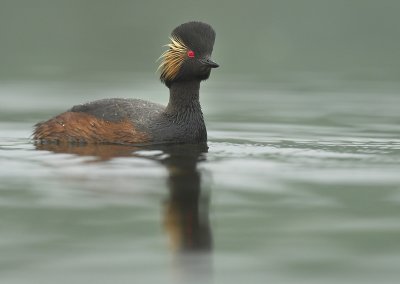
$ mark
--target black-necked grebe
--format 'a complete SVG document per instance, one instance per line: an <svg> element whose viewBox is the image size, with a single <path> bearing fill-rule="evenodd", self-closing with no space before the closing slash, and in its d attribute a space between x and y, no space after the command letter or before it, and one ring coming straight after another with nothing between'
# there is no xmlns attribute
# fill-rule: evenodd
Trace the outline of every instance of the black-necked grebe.
<svg viewBox="0 0 400 284"><path fill-rule="evenodd" d="M126 143L130 144L163 143L198 143L207 141L207 134L199 99L200 82L209 78L211 69L219 66L210 59L215 39L215 32L210 25L200 22L189 22L176 27L171 34L169 48L161 56L162 61L159 67L161 80L170 90L169 102L166 107L155 103L136 99L104 99L72 107L71 109L47 121L39 123L35 126L33 137L35 141L44 143L48 142L65 143Z"/></svg>

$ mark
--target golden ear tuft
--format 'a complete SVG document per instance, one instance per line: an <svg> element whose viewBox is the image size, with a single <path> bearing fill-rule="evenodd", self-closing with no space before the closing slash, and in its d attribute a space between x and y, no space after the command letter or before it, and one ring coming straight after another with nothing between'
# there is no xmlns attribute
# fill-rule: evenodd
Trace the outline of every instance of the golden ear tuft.
<svg viewBox="0 0 400 284"><path fill-rule="evenodd" d="M167 81L172 80L176 77L185 58L188 50L188 48L181 39L175 36L170 37L171 42L165 46L169 46L169 49L163 52L159 59L163 60L162 61L157 70L160 70L161 74L160 73L160 78L163 82Z"/></svg>

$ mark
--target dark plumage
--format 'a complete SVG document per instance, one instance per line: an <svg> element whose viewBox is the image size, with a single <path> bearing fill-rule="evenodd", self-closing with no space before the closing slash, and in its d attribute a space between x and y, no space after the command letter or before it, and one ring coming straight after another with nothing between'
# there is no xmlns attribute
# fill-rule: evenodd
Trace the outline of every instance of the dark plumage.
<svg viewBox="0 0 400 284"><path fill-rule="evenodd" d="M160 78L170 90L169 104L165 107L161 105L137 99L104 99L73 107L69 110L49 120L36 125L33 135L35 141L45 143L53 142L62 143L127 143L131 144L164 143L198 143L207 141L207 134L199 99L200 82L208 78L212 69L219 66L210 59L216 34L210 25L200 22L189 22L179 26L172 31L170 47L161 55L162 61L159 68L160 72Z"/></svg>

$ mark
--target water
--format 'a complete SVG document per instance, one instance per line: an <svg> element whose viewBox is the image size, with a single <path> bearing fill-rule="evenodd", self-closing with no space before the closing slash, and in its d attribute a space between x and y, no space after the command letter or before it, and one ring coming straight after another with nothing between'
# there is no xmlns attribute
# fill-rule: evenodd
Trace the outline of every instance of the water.
<svg viewBox="0 0 400 284"><path fill-rule="evenodd" d="M0 275L1 283L141 283L245 283L396 283L400 276L400 174L400 149L399 86L360 83L316 82L312 84L254 84L218 82L208 82L203 86L201 97L209 134L208 147L191 145L147 148L113 146L36 148L29 139L34 124L78 103L104 97L139 97L166 103L165 89L152 83L111 85L107 84L36 82L3 82L0 86L1 107L0 118Z"/></svg>

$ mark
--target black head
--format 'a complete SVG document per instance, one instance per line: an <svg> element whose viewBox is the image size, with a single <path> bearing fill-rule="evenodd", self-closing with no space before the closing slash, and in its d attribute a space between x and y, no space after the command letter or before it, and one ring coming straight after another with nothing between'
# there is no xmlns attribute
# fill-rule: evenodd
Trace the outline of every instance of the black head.
<svg viewBox="0 0 400 284"><path fill-rule="evenodd" d="M170 37L171 41L167 46L170 48L161 55L162 61L159 67L161 72L160 77L161 81L165 83L169 87L173 82L178 81L203 80L208 79L212 68L220 66L211 60L211 55L215 39L215 33L213 29L210 25L200 22L188 22L176 27L172 32Z"/></svg>

